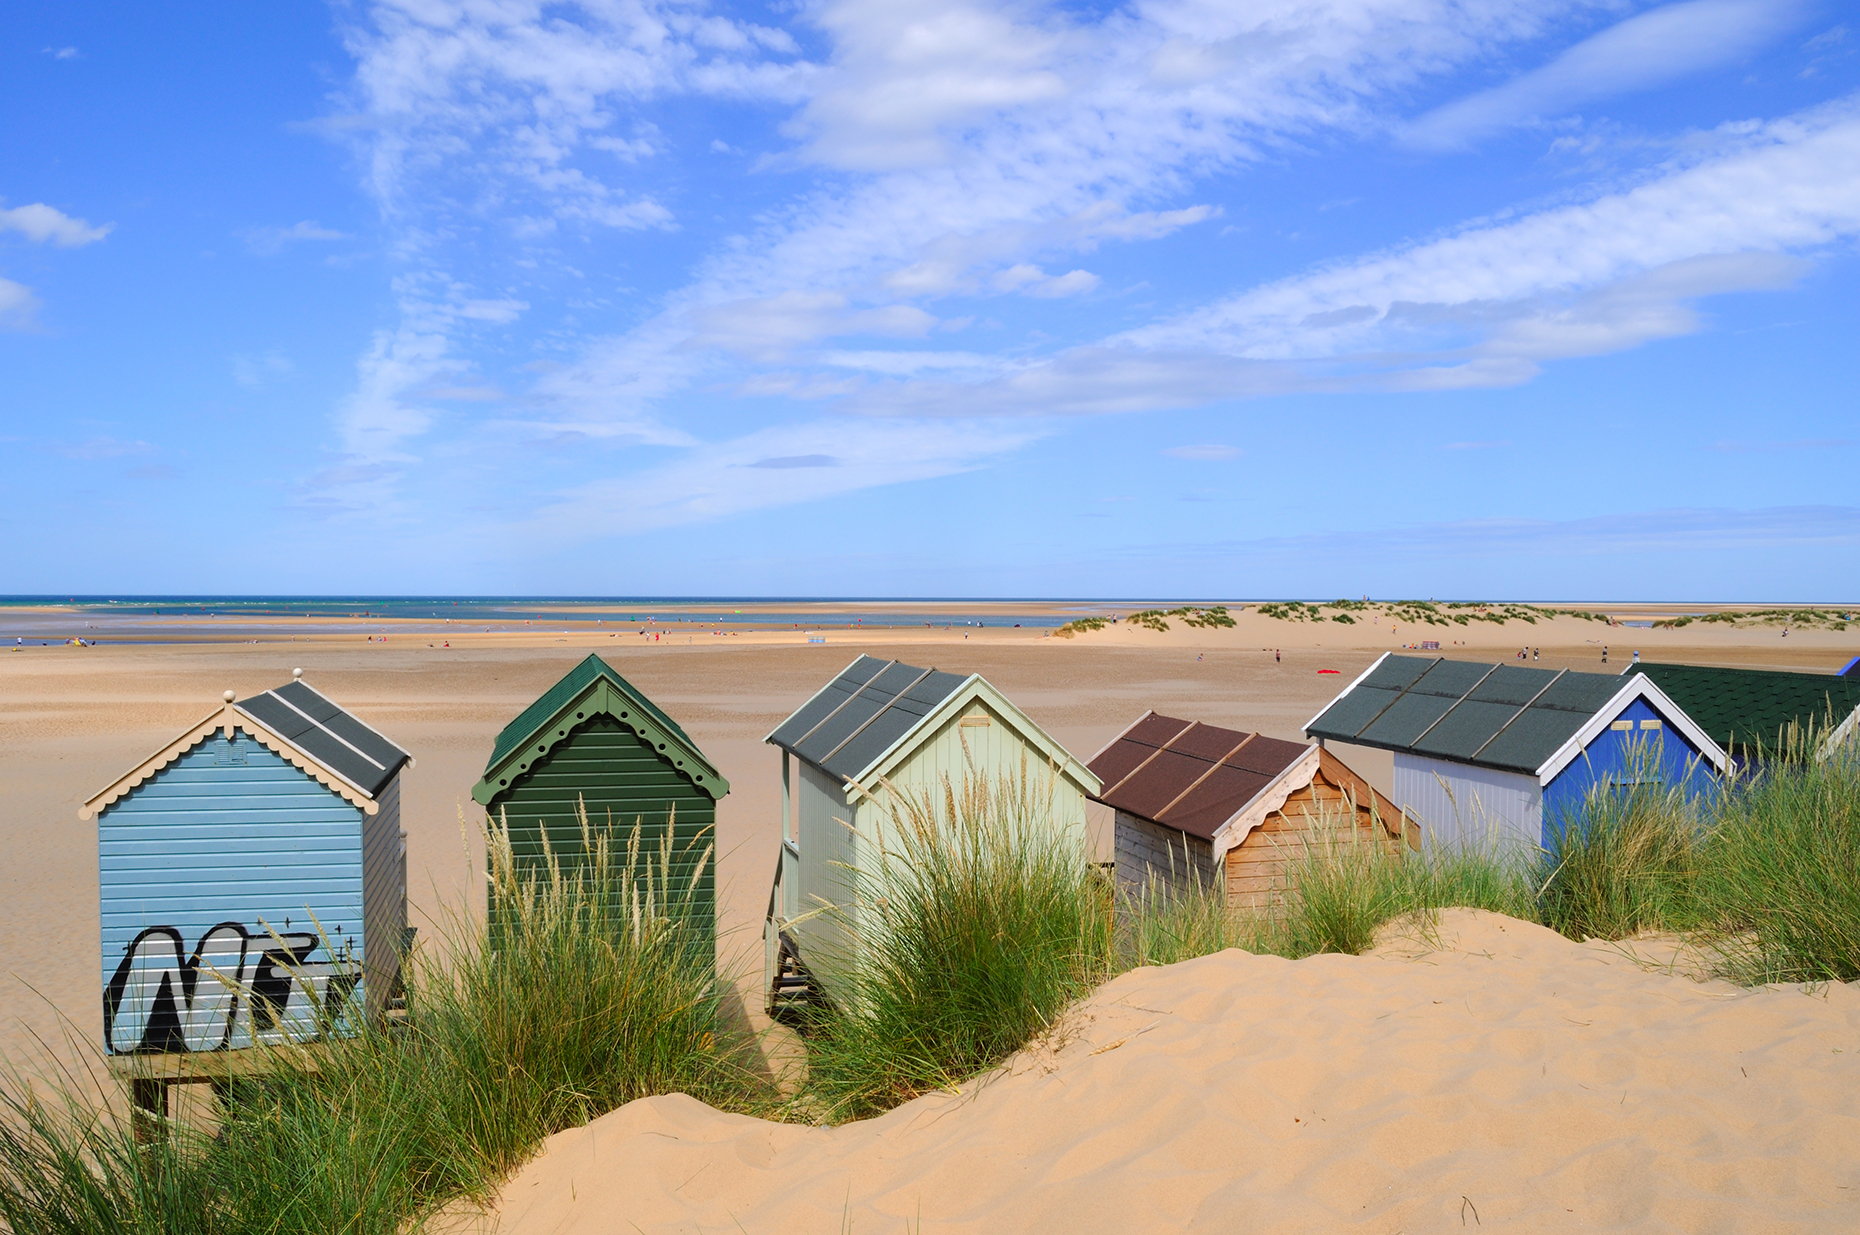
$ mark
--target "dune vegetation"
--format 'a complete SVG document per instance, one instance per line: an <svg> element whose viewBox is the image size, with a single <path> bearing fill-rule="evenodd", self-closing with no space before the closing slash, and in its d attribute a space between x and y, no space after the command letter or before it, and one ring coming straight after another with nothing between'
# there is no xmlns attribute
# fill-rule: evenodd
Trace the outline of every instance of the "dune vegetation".
<svg viewBox="0 0 1860 1235"><path fill-rule="evenodd" d="M223 1087L214 1128L172 1118L152 1136L91 1078L70 1077L49 1097L17 1080L0 1091L0 1225L36 1235L227 1235L395 1232L460 1196L488 1200L501 1180L548 1137L640 1096L683 1091L730 1109L767 1110L773 1097L723 1031L710 941L691 928L693 881L674 881L670 841L643 846L639 832L591 826L582 814L585 860L520 877L503 827L487 827L488 871L500 910L491 929L457 930L463 945L443 963L411 964L405 1022L332 1042L315 1057L280 1049L267 1076Z"/></svg>
<svg viewBox="0 0 1860 1235"><path fill-rule="evenodd" d="M813 1123L860 1119L984 1073L1050 1030L1075 1003L1116 972L1238 948L1290 957L1365 951L1384 924L1410 918L1424 930L1440 909L1471 906L1538 922L1575 939L1681 934L1718 975L1742 982L1860 980L1860 759L1851 745L1817 762L1803 743L1791 758L1735 780L1705 802L1644 784L1593 796L1546 852L1398 847L1341 839L1293 855L1278 906L1269 913L1231 913L1217 887L1116 898L1106 876L1088 863L1081 829L1055 826L1038 776L945 788L940 797L900 795L875 869L848 872L861 912L848 920L842 982L803 1029L806 1069L777 1093L743 1027L726 1024L709 943L687 927L691 887L674 885L670 849L584 823L588 861L520 877L499 826L486 837L500 919L462 935L447 964L412 964L405 1023L331 1044L316 1068L281 1059L271 1076L225 1087L215 1127L178 1120L143 1136L96 1078L0 1086L0 1224L14 1232L110 1234L406 1232L458 1198L483 1201L550 1136L641 1096L684 1091L722 1109Z"/></svg>

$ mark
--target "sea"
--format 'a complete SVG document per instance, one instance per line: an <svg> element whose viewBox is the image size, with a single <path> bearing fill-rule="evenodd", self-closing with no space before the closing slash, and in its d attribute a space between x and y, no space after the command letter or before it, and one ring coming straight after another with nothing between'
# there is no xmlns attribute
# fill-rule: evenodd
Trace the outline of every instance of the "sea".
<svg viewBox="0 0 1860 1235"><path fill-rule="evenodd" d="M0 643L86 642L189 643L277 635L280 618L298 633L362 633L393 620L402 631L435 630L462 623L494 631L516 631L535 623L567 620L605 624L674 625L820 629L991 626L1056 627L1076 617L1128 612L1162 602L1057 600L783 597L541 597L243 596L175 595L164 596L0 595Z"/></svg>

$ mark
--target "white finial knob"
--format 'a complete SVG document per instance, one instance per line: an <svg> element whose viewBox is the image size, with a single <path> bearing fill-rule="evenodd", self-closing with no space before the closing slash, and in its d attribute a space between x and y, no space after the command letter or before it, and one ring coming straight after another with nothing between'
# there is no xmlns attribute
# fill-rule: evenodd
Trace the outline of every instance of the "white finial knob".
<svg viewBox="0 0 1860 1235"><path fill-rule="evenodd" d="M301 679L303 672L302 668L294 668L292 672L294 680Z"/></svg>
<svg viewBox="0 0 1860 1235"><path fill-rule="evenodd" d="M230 703L235 699L235 692L231 690L223 691L223 698L225 702Z"/></svg>

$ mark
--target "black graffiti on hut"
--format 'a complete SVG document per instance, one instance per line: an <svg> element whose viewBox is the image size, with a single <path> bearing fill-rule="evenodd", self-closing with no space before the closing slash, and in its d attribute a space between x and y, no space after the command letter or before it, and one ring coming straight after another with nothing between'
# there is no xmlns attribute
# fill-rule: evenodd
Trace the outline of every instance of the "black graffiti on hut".
<svg viewBox="0 0 1860 1235"><path fill-rule="evenodd" d="M316 1036L346 1011L361 977L360 967L346 954L336 960L312 961L320 938L308 932L250 934L241 923L228 921L210 928L189 956L182 933L170 925L146 928L133 939L104 992L104 1036L107 1049L115 1053L199 1052L249 1046L259 1041L305 1040Z"/></svg>

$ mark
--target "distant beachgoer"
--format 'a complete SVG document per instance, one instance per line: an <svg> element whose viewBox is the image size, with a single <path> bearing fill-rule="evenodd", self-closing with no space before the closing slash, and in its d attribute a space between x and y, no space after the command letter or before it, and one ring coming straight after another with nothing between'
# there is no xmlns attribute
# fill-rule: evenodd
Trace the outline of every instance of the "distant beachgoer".
<svg viewBox="0 0 1860 1235"><path fill-rule="evenodd" d="M1641 652L1637 649L1632 652L1632 659L1633 663L1639 663L1641 659Z"/></svg>
<svg viewBox="0 0 1860 1235"><path fill-rule="evenodd" d="M1608 649L1605 644L1602 649L1602 664L1608 664Z"/></svg>
<svg viewBox="0 0 1860 1235"><path fill-rule="evenodd" d="M1531 660L1536 661L1540 659L1540 648L1533 648Z"/></svg>
<svg viewBox="0 0 1860 1235"><path fill-rule="evenodd" d="M1282 659L1279 649L1275 649L1275 663L1280 663Z"/></svg>
<svg viewBox="0 0 1860 1235"><path fill-rule="evenodd" d="M1198 663L1203 660L1203 655L1198 653L1197 660Z"/></svg>

